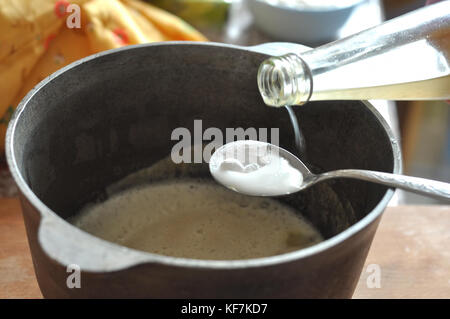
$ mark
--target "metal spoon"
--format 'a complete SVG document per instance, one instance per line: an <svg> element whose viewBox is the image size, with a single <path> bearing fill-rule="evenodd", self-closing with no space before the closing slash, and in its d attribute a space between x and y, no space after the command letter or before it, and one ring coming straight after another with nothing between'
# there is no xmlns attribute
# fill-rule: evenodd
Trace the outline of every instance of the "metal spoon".
<svg viewBox="0 0 450 319"><path fill-rule="evenodd" d="M211 173L216 180L220 182L216 175L218 165L225 159L224 154L225 149L230 149L234 146L235 150L241 148L246 145L250 146L254 145L265 146L268 153L276 154L281 157L287 160L291 166L303 174L303 180L294 192L303 190L319 182L330 179L339 178L349 178L363 180L392 187L400 188L405 190L423 195L446 200L450 202L450 184L442 182L421 178L389 173L375 171L355 169L342 169L319 174L312 173L304 163L297 157L288 151L275 145L268 143L256 141L246 141L246 144L241 141L229 143L216 150L212 156L209 165ZM259 196L276 196L290 194L285 192L274 193L273 188L270 193L263 191L256 191L252 193L244 193L248 195ZM227 152L228 159L234 156L240 152ZM224 185L224 186L237 192L235 185ZM245 179L245 173L243 173L240 178ZM243 164L249 165L248 162Z"/></svg>

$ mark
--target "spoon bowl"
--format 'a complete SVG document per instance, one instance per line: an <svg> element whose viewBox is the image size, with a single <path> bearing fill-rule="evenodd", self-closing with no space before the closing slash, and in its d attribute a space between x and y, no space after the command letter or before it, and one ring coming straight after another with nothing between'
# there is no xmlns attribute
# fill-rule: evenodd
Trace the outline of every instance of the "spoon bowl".
<svg viewBox="0 0 450 319"><path fill-rule="evenodd" d="M264 142L251 140L245 140L228 143L217 149L212 156L209 165L210 171L215 180L231 190L248 195L259 196L279 196L294 193L305 189L321 181L337 178L347 178L358 179L376 183L391 187L395 187L420 194L450 201L450 184L422 178L376 171L353 169L342 169L319 174L314 174L298 157L286 150L276 145ZM276 164L272 165L279 158L289 165ZM266 170L263 174L255 175L260 170ZM265 169L272 164L271 171Z"/></svg>

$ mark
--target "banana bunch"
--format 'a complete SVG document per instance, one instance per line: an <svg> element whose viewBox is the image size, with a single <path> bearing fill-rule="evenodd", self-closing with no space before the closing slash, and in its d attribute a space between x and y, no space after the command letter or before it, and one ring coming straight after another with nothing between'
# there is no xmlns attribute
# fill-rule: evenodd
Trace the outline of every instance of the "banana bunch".
<svg viewBox="0 0 450 319"><path fill-rule="evenodd" d="M133 44L173 40L206 41L204 36L180 18L151 4L136 0L0 0L0 61L0 158L3 152L6 128L15 109L23 97L40 81L57 70L74 61L98 52Z"/></svg>

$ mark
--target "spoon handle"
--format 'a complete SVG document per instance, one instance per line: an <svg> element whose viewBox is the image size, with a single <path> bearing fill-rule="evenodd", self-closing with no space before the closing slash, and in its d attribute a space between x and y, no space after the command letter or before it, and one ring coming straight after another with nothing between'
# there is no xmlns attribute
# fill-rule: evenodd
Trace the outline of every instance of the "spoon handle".
<svg viewBox="0 0 450 319"><path fill-rule="evenodd" d="M446 200L450 202L450 184L443 182L427 179L396 174L375 171L351 169L345 169L343 170L338 170L321 174L322 179L339 178L347 178L360 179L392 187L400 188L409 191L419 194Z"/></svg>

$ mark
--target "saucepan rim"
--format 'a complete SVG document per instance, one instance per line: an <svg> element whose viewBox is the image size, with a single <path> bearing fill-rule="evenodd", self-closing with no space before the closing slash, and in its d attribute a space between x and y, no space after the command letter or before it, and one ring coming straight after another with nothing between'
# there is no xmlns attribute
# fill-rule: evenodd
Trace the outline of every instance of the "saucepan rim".
<svg viewBox="0 0 450 319"><path fill-rule="evenodd" d="M43 220L48 217L55 218L69 225L72 231L80 231L84 237L101 246L112 254L116 252L128 252L132 255L140 257L133 259L121 266L110 269L95 269L91 272L117 271L149 263L165 264L171 266L216 269L232 269L271 266L299 260L320 253L340 244L361 231L377 219L381 215L394 193L393 189L389 188L376 206L363 218L345 230L330 238L310 247L280 255L242 260L202 260L165 256L141 251L129 248L101 239L83 231L69 223L58 215L48 207L35 195L26 182L18 168L15 156L14 134L19 118L26 108L28 103L38 91L67 71L77 67L82 64L101 57L125 51L147 47L164 46L213 46L234 49L254 53L267 54L258 51L257 46L249 47L210 42L169 41L171 42L164 42L141 44L128 46L106 51L89 56L74 62L64 67L43 80L31 90L19 104L9 123L6 136L6 159L13 178L20 191L40 214L41 219L38 228L42 228ZM368 101L360 101L372 112L384 129L389 139L393 153L393 173L401 173L401 152L392 130L379 112ZM38 232L38 239L41 246L41 232Z"/></svg>

